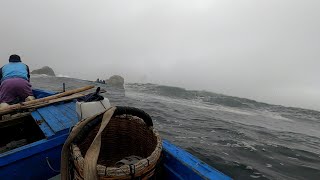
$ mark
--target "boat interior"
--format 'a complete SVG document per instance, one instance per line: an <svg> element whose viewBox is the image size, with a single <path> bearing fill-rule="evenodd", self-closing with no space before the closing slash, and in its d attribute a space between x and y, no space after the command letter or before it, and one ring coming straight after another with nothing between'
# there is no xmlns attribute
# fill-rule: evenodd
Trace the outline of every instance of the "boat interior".
<svg viewBox="0 0 320 180"><path fill-rule="evenodd" d="M0 121L0 153L1 153L29 144L45 138L45 137L43 133L31 115L30 114L25 116L13 119L14 118L6 119Z"/></svg>

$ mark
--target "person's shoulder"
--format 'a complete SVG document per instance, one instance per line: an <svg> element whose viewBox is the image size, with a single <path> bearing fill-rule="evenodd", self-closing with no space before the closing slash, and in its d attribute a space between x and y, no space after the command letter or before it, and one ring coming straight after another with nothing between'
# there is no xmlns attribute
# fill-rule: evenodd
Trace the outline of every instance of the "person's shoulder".
<svg viewBox="0 0 320 180"><path fill-rule="evenodd" d="M2 69L4 67L10 63L7 63L5 64L0 68Z"/></svg>
<svg viewBox="0 0 320 180"><path fill-rule="evenodd" d="M28 67L28 65L22 62L18 62L20 63Z"/></svg>

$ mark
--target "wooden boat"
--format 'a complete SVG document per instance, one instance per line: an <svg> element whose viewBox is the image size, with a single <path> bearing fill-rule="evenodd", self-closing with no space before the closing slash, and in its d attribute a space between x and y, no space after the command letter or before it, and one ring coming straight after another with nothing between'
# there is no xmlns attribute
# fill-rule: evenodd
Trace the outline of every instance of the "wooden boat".
<svg viewBox="0 0 320 180"><path fill-rule="evenodd" d="M75 102L71 101L67 102L62 102L39 108L28 114L11 124L2 123L0 129L0 137L1 135L0 146L2 148L0 156L0 179L49 179L59 174L61 149L70 131L70 128L76 124L78 119L75 109ZM229 180L231 178L216 170L184 150L178 147L166 140L163 140L163 176L166 179L210 179ZM55 93L43 90L34 90L35 98L42 98Z"/></svg>

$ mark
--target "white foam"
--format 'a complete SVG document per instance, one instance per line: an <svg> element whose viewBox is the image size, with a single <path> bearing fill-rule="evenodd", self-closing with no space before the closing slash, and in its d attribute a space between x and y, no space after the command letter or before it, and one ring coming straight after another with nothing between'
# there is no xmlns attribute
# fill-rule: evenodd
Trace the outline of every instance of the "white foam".
<svg viewBox="0 0 320 180"><path fill-rule="evenodd" d="M70 76L61 74L58 74L57 77L65 77L70 78Z"/></svg>
<svg viewBox="0 0 320 180"><path fill-rule="evenodd" d="M260 111L260 112L262 116L274 119L286 121L290 122L294 122L294 121L288 118L284 117L277 113L268 111Z"/></svg>
<svg viewBox="0 0 320 180"><path fill-rule="evenodd" d="M177 104L195 108L211 110L218 111L230 112L230 113L246 115L254 115L253 113L238 109L229 107L225 107L220 105L211 105L205 104L201 102L195 101L186 100L182 99L177 99L169 97L162 96L156 95L158 96L143 93L135 92L129 91L131 92L126 92L126 95L131 97L146 98L150 100L151 99L161 100L162 101L173 104Z"/></svg>
<svg viewBox="0 0 320 180"><path fill-rule="evenodd" d="M298 158L292 157L287 157L290 159L295 160L300 160Z"/></svg>
<svg viewBox="0 0 320 180"><path fill-rule="evenodd" d="M250 177L256 179L261 177L262 176L256 175L250 175Z"/></svg>
<svg viewBox="0 0 320 180"><path fill-rule="evenodd" d="M45 74L32 74L29 76L34 77L51 77Z"/></svg>

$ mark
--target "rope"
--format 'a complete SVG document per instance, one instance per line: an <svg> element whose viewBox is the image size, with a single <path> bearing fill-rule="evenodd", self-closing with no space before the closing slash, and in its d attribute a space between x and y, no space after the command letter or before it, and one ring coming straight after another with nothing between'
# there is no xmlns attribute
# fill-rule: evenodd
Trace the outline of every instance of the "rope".
<svg viewBox="0 0 320 180"><path fill-rule="evenodd" d="M99 101L105 110L106 109L107 109L102 102L102 101L103 100Z"/></svg>
<svg viewBox="0 0 320 180"><path fill-rule="evenodd" d="M73 129L69 135L63 146L61 156L61 165L60 169L61 175L61 180L69 180L68 172L69 168L69 162L70 150L70 145L84 126L91 121L101 114L97 114L97 115L87 118L79 122Z"/></svg>
<svg viewBox="0 0 320 180"><path fill-rule="evenodd" d="M60 171L59 170L55 170L51 165L49 161L49 157L46 157L46 161L49 167L52 171L57 172L59 173Z"/></svg>
<svg viewBox="0 0 320 180"><path fill-rule="evenodd" d="M134 179L135 175L135 165L131 164L129 165L130 171L131 179Z"/></svg>

